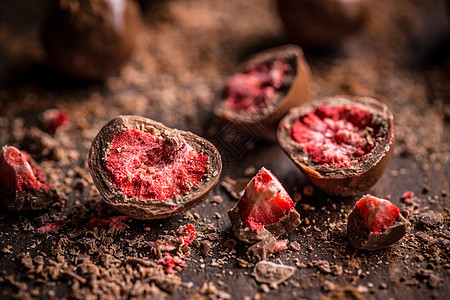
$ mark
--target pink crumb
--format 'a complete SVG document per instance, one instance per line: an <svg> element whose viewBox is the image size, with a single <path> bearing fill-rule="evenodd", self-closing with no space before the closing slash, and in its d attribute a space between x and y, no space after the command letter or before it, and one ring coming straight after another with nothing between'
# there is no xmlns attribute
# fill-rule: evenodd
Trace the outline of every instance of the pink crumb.
<svg viewBox="0 0 450 300"><path fill-rule="evenodd" d="M401 199L402 202L406 204L410 204L413 203L412 199L414 195L415 194L411 191L406 191L406 192L402 194Z"/></svg>
<svg viewBox="0 0 450 300"><path fill-rule="evenodd" d="M43 226L36 229L36 231L38 234L42 234L55 233L59 230L61 226L61 222L55 222Z"/></svg>
<svg viewBox="0 0 450 300"><path fill-rule="evenodd" d="M288 246L289 241L290 240L287 239L283 240L277 241L273 252L276 253L287 249L288 248L287 244Z"/></svg>
<svg viewBox="0 0 450 300"><path fill-rule="evenodd" d="M171 274L175 274L177 271L173 268L180 267L183 269L186 268L186 264L184 260L177 256L173 256L173 257L168 253L166 253L164 257L158 260L158 263L164 265L166 273Z"/></svg>
<svg viewBox="0 0 450 300"><path fill-rule="evenodd" d="M148 241L148 245L152 248L156 250L158 250L162 252L168 252L172 251L176 249L176 247L170 244L160 244L156 242L151 242L153 241L149 242Z"/></svg>
<svg viewBox="0 0 450 300"><path fill-rule="evenodd" d="M188 224L184 226L180 226L177 230L177 234L183 241L185 245L189 245L196 237L196 231L194 225L190 224Z"/></svg>
<svg viewBox="0 0 450 300"><path fill-rule="evenodd" d="M40 119L42 127L46 132L50 134L54 134L57 130L61 129L68 123L69 119L69 115L66 111L55 109L47 109L40 115Z"/></svg>

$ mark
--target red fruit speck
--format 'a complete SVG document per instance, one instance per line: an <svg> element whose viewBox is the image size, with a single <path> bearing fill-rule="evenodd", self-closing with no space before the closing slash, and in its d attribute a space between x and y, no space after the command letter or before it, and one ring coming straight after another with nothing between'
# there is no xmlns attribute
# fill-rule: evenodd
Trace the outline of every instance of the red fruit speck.
<svg viewBox="0 0 450 300"><path fill-rule="evenodd" d="M402 194L401 199L402 202L408 204L409 204L413 203L412 198L414 195L415 194L411 191L406 191L406 192Z"/></svg>
<svg viewBox="0 0 450 300"><path fill-rule="evenodd" d="M60 110L56 109L47 109L47 110L43 112L40 116L40 120L42 125L43 130L50 134L53 134L58 130L62 128L67 124L69 120L69 116L67 112L65 111Z"/></svg>
<svg viewBox="0 0 450 300"><path fill-rule="evenodd" d="M194 225L190 224L187 224L187 225L179 227L176 232L178 236L182 239L185 245L189 245L196 237L196 231Z"/></svg>
<svg viewBox="0 0 450 300"><path fill-rule="evenodd" d="M186 268L186 263L182 259L177 256L173 256L173 257L168 253L166 253L164 257L158 260L158 263L164 265L166 273L171 274L175 274L177 271L173 268L177 267Z"/></svg>
<svg viewBox="0 0 450 300"><path fill-rule="evenodd" d="M399 217L400 213L397 207L389 201L375 197L371 195L367 194L362 197L356 204L355 208L358 209L364 221L366 228L375 233L380 233L391 227Z"/></svg>
<svg viewBox="0 0 450 300"><path fill-rule="evenodd" d="M265 225L276 223L290 211L295 205L290 197L276 177L268 170L263 167L248 184L245 189L243 195L238 202L239 213L241 217L247 224L250 228L256 230L261 228Z"/></svg>
<svg viewBox="0 0 450 300"><path fill-rule="evenodd" d="M289 247L287 246L289 242L289 241L290 240L287 239L283 240L277 241L273 252L275 253L279 252L283 250L285 250Z"/></svg>
<svg viewBox="0 0 450 300"><path fill-rule="evenodd" d="M2 148L0 155L0 187L8 189L13 189L17 191L21 191L29 189L33 190L46 189L51 186L44 180L44 174L41 169L31 164L31 158L29 154L14 147L5 145Z"/></svg>
<svg viewBox="0 0 450 300"><path fill-rule="evenodd" d="M60 228L62 223L60 222L53 222L55 223L51 223L38 228L36 230L37 233L40 234L56 233Z"/></svg>

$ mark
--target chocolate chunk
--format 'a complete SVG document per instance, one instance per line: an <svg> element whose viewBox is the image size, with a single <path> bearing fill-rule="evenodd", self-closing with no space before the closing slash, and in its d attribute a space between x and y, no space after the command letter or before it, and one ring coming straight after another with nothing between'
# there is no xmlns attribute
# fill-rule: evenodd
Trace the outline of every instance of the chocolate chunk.
<svg viewBox="0 0 450 300"><path fill-rule="evenodd" d="M263 260L267 260L269 256L273 253L276 245L277 239L272 236L268 238L257 243L253 245L248 248L247 253L248 257L252 260L260 261Z"/></svg>
<svg viewBox="0 0 450 300"><path fill-rule="evenodd" d="M256 280L261 283L278 284L283 282L292 276L295 272L295 268L290 266L283 265L265 261L260 261L255 266L253 275L254 275Z"/></svg>
<svg viewBox="0 0 450 300"><path fill-rule="evenodd" d="M211 244L210 243L206 241L201 241L199 247L199 251L202 256L207 256L208 253L211 247Z"/></svg>

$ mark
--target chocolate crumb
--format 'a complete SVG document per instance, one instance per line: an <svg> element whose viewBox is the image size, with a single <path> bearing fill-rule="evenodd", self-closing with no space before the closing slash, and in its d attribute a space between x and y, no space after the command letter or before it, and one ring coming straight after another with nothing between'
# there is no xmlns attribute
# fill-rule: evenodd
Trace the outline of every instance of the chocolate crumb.
<svg viewBox="0 0 450 300"><path fill-rule="evenodd" d="M247 251L247 254L250 260L260 261L263 260L267 260L270 255L274 252L276 245L277 241L273 236L269 238L261 241L249 247Z"/></svg>
<svg viewBox="0 0 450 300"><path fill-rule="evenodd" d="M199 247L199 253L203 256L207 256L209 251L211 247L210 243L206 241L201 241Z"/></svg>

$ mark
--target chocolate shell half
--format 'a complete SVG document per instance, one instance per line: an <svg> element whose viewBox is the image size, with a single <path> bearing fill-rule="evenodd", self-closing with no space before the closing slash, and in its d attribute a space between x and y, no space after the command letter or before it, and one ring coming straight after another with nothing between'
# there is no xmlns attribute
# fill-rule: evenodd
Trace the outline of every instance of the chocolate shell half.
<svg viewBox="0 0 450 300"><path fill-rule="evenodd" d="M374 99L366 97L337 96L294 108L281 120L278 130L278 141L283 149L315 186L332 195L349 196L360 194L374 185L380 177L386 167L393 152L394 133L393 116L386 105ZM301 140L308 137L307 135L311 136L309 141ZM297 128L307 128L307 133Z"/></svg>
<svg viewBox="0 0 450 300"><path fill-rule="evenodd" d="M168 217L182 212L191 208L206 198L219 179L222 166L220 154L210 142L192 133L169 128L158 122L140 116L124 115L115 117L103 127L93 141L89 155L89 167L94 183L104 198L106 202L122 213L138 219L155 219ZM192 167L183 160L186 155L182 153L192 153L202 158L204 169L199 173L195 170L198 182L187 182L185 176ZM115 149L115 136L126 136L123 140L129 147L125 146ZM157 143L153 145L136 146L146 139L151 138ZM133 151L131 160L126 156L119 156L122 151ZM119 178L127 171L126 179L130 183L130 187ZM176 168L183 168L181 172L169 172ZM148 190L149 186L153 186L154 191ZM173 159L174 155L178 155L178 160ZM158 143L164 147L158 149ZM127 161L125 165L122 164L122 160ZM176 182L179 184L175 186L171 182ZM140 178L146 178L144 183ZM146 157L153 158L146 161ZM136 151L142 154L137 155ZM140 160L136 165L136 160ZM154 193L149 195L149 191Z"/></svg>
<svg viewBox="0 0 450 300"><path fill-rule="evenodd" d="M268 88L274 90L269 94L264 96L264 92L258 93L253 93L251 97L255 96L253 100L257 102L266 97L266 106L261 106L257 109L253 111L241 111L234 108L229 105L226 100L228 96L229 92L225 86L221 100L214 113L221 118L233 123L239 126L252 134L264 139L276 140L276 127L280 119L293 107L304 103L309 100L309 94L311 78L310 69L306 60L300 47L293 45L286 45L275 48L269 49L254 55L246 61L237 73L228 80L228 87L235 76L241 74L248 74L251 70L269 65L275 61L282 62L286 65L281 81L274 86L269 83L259 83L262 90ZM239 83L238 89L246 91L253 89L255 82L251 79L249 80L245 79Z"/></svg>

